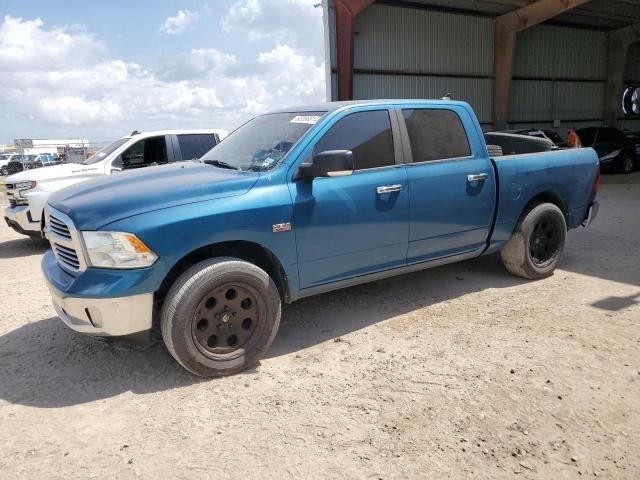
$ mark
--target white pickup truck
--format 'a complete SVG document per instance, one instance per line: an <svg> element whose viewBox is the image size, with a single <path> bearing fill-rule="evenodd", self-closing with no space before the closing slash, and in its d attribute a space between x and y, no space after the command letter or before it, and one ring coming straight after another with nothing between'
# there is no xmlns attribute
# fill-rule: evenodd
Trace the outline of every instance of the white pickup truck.
<svg viewBox="0 0 640 480"><path fill-rule="evenodd" d="M51 194L68 186L85 180L126 170L184 160L198 159L228 135L228 131L218 129L195 129L193 130L169 130L139 133L135 132L128 136L123 137L100 150L81 164L75 163L62 164L46 168L32 169L17 173L6 178L6 192L10 206L5 210L4 217L7 224L19 233L39 239L43 234L43 210L48 198Z"/></svg>

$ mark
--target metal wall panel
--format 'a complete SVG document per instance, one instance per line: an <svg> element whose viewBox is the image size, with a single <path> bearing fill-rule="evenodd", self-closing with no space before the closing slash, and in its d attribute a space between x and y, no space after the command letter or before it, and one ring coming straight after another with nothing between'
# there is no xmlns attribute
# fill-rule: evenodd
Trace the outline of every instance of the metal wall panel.
<svg viewBox="0 0 640 480"><path fill-rule="evenodd" d="M470 79L462 78L401 75L354 74L354 99L391 98L441 98L447 93L451 93L454 99L466 101L470 103L477 113L480 122L484 123L491 122L492 88L492 79Z"/></svg>
<svg viewBox="0 0 640 480"><path fill-rule="evenodd" d="M640 119L629 119L625 120L621 120L617 123L619 128L633 131L640 131Z"/></svg>
<svg viewBox="0 0 640 480"><path fill-rule="evenodd" d="M553 118L567 121L577 119L604 119L605 84L602 82L554 82L554 97L553 101L554 109Z"/></svg>
<svg viewBox="0 0 640 480"><path fill-rule="evenodd" d="M510 104L509 121L514 122L552 120L553 102L553 82L543 81L517 80L512 80L510 91Z"/></svg>
<svg viewBox="0 0 640 480"><path fill-rule="evenodd" d="M374 4L356 17L356 28L354 60L354 68L359 69L389 70L425 73L480 75L490 76L493 72L493 25L491 19L407 8L401 8Z"/></svg>
<svg viewBox="0 0 640 480"><path fill-rule="evenodd" d="M636 83L640 83L640 41L631 45L628 51L626 63L625 80L632 81Z"/></svg>
<svg viewBox="0 0 640 480"><path fill-rule="evenodd" d="M607 34L603 32L554 26L539 25L528 29L518 34L514 63L513 76L573 79L583 79L604 80L606 76L607 52Z"/></svg>

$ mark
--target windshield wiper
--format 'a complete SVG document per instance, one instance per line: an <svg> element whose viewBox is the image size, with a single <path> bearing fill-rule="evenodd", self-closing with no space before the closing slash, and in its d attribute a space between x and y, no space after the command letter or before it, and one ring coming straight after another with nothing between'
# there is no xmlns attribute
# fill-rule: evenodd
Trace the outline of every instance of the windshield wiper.
<svg viewBox="0 0 640 480"><path fill-rule="evenodd" d="M238 170L238 167L236 167L225 162L217 160L203 160L204 163L215 166L221 168L231 169L234 170Z"/></svg>

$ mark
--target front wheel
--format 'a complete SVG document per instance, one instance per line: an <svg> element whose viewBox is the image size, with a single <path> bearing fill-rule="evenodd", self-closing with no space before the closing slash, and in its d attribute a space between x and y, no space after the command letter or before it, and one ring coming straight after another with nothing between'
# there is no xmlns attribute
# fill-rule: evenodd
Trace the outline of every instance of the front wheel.
<svg viewBox="0 0 640 480"><path fill-rule="evenodd" d="M168 292L161 312L161 331L164 342L171 355L186 369L196 375L204 377L216 377L234 374L254 365L266 353L278 330L281 314L281 303L277 288L267 273L258 267L240 259L225 257L200 262L181 275Z"/></svg>
<svg viewBox="0 0 640 480"><path fill-rule="evenodd" d="M501 256L504 264L508 271L514 275L529 279L540 279L551 275L558 265L563 256L567 230L566 223L563 213L556 205L549 203L542 203L535 206L526 213L516 228L510 239L501 251Z"/></svg>

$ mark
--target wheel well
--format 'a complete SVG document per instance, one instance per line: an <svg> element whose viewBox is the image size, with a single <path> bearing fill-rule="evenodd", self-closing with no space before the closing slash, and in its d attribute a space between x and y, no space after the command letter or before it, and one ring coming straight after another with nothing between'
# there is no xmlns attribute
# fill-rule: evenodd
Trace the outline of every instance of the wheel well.
<svg viewBox="0 0 640 480"><path fill-rule="evenodd" d="M163 281L159 290L155 293L154 300L155 307L159 309L162 304L167 293L171 286L180 275L193 265L207 259L226 256L242 259L263 269L273 280L284 302L288 302L289 296L289 289L286 274L279 261L271 251L256 243L245 241L230 241L205 246L186 255L173 266Z"/></svg>
<svg viewBox="0 0 640 480"><path fill-rule="evenodd" d="M568 205L562 196L555 192L551 191L546 191L538 194L531 199L525 207L521 215L521 219L536 205L542 203L550 203L556 205L562 212L565 218L567 229L570 225L571 215Z"/></svg>

